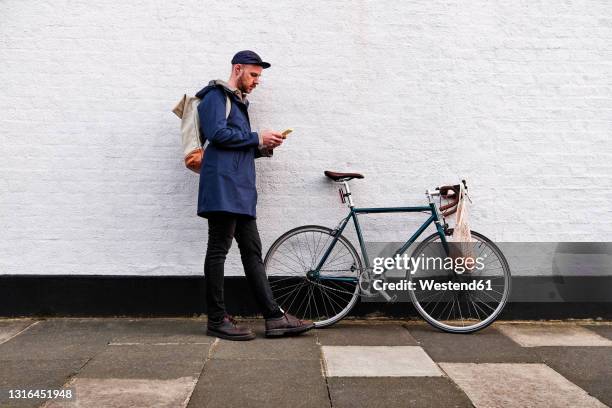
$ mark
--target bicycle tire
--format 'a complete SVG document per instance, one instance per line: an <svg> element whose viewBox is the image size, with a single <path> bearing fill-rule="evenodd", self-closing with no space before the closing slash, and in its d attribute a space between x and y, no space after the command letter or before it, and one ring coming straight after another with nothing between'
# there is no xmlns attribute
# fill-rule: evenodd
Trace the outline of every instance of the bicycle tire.
<svg viewBox="0 0 612 408"><path fill-rule="evenodd" d="M471 291L458 291L457 297L453 297L452 291L445 292L438 290L443 295L428 293L421 298L418 290L410 290L410 297L418 313L432 326L449 333L471 333L483 329L493 323L502 311L509 297L511 289L511 277L509 265L501 250L490 239L479 233L472 230L471 235L476 241L490 249L490 253L494 255L499 263L499 268L491 268L491 270L501 268L502 275L494 277L503 281L503 291L498 293L502 295L494 308L486 303L492 303L488 299L466 293ZM411 256L419 256L425 253L427 248L434 248L432 243L436 243L438 249L441 245L439 234L435 233L426 238L413 252ZM448 299L441 313L435 317L435 310L443 300L446 292L451 292L452 305L448 312L447 319L443 319L449 304ZM468 302L465 302L464 310L470 313L470 301L472 304L471 309L476 313L476 319L464 319L461 308L462 300L459 296L467 296ZM449 324L450 321L456 321L455 303L456 303L462 325ZM420 272L415 270L415 274L409 274L409 279L415 283L415 288L420 287L414 277ZM483 277L468 273L464 279ZM433 308L427 311L427 305L434 303ZM487 315L484 319L480 319L480 313ZM487 294L490 299L497 300L492 295ZM424 274L420 277L425 280ZM470 322L466 326L465 321ZM470 314L470 318L475 317ZM451 316L455 319L450 320ZM481 249L481 253L485 250Z"/></svg>
<svg viewBox="0 0 612 408"><path fill-rule="evenodd" d="M317 328L327 327L344 318L356 303L359 295L359 280L364 269L361 259L354 247L347 238L341 235L322 268L320 276L312 276L312 271L319 262L333 236L333 229L315 225L305 225L286 232L275 241L267 252L264 262L264 266L275 300L284 311L303 319L312 320ZM343 250L347 253L333 252ZM336 269L324 269L328 266ZM342 260L349 255L350 259ZM323 237L325 242L321 243Z"/></svg>

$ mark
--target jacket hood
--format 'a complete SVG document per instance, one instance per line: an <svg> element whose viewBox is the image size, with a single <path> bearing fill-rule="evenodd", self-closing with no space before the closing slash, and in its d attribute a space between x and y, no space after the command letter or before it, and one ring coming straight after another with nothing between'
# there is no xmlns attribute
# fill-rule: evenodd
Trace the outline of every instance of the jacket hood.
<svg viewBox="0 0 612 408"><path fill-rule="evenodd" d="M206 87L202 88L201 90L197 92L195 96L200 99L201 99L211 90L218 87L223 88L227 93L232 94L237 96L240 92L239 90L231 88L225 81L219 80L211 80ZM239 96L238 99L242 99Z"/></svg>

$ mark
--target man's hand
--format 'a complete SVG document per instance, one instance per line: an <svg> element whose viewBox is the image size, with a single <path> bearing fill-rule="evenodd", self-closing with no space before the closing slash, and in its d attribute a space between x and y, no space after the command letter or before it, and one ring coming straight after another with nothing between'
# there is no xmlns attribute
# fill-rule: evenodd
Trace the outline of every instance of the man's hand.
<svg viewBox="0 0 612 408"><path fill-rule="evenodd" d="M277 147L283 143L283 138L281 133L279 132L268 130L264 130L261 135L262 135L263 145L268 148L272 148L272 149Z"/></svg>

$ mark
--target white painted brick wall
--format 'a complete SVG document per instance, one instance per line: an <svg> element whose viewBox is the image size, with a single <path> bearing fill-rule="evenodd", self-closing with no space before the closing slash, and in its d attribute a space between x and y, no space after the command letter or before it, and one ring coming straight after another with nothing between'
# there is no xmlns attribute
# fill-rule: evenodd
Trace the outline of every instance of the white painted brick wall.
<svg viewBox="0 0 612 408"><path fill-rule="evenodd" d="M183 92L193 93L212 78L228 79L230 58L237 49L254 49L273 64L251 99L255 127L295 128L295 132L271 160L258 161L259 223L265 250L283 231L306 222L333 226L347 210L338 203L336 187L322 176L325 169L363 172L367 178L352 183L358 206L423 204L424 189L466 178L472 186L474 228L498 240L537 241L608 241L612 225L612 3L605 1L340 1L161 2L108 0L100 2L72 1L34 2L3 0L0 5L0 274L201 275L207 223L195 216L197 178L182 167L177 119L170 111ZM363 222L367 240L395 240L416 226L420 216L385 216L367 216ZM230 258L227 274L242 275L235 247Z"/></svg>

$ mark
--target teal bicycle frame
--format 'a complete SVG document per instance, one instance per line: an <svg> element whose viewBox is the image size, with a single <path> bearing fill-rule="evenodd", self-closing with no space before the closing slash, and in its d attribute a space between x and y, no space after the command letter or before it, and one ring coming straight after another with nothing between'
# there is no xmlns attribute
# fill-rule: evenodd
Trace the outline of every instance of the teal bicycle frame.
<svg viewBox="0 0 612 408"><path fill-rule="evenodd" d="M347 217L343 219L333 232L333 239L315 269L308 273L309 277L324 280L332 280L350 282L355 282L356 278L325 276L321 276L320 271L336 244L339 238L346 227L350 219L353 219L354 224L366 270L370 265L367 251L358 218L358 214L426 212L431 214L424 222L402 246L395 252L394 256L405 252L428 227L434 222L444 249L448 255L449 250L448 243L445 232L445 226L438 210L434 202L432 202L430 192L426 192L430 201L428 206L402 207L354 208L348 183L344 181L346 192L339 191L342 197L348 198L350 211ZM382 293L385 298L390 298L386 293Z"/></svg>

